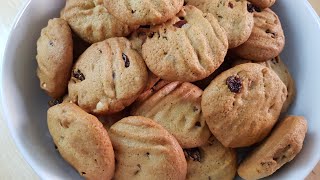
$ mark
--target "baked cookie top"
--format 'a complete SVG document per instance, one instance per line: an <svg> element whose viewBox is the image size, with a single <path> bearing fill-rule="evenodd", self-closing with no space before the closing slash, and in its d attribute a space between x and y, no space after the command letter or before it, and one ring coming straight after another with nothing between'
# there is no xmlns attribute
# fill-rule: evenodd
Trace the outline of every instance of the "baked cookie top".
<svg viewBox="0 0 320 180"><path fill-rule="evenodd" d="M87 179L112 179L115 168L115 160L113 148L107 132L96 117L87 113L73 103L63 103L52 107L48 111L48 125L49 131L58 150L62 157L74 167L79 173L79 174Z"/></svg>
<svg viewBox="0 0 320 180"><path fill-rule="evenodd" d="M65 94L67 90L68 82L70 78L70 72L72 67L73 59L73 43L71 30L68 24L64 19L57 18L49 20L47 27L43 28L41 32L41 35L37 42L37 55L36 57L38 65L37 71L37 75L40 80L40 87L45 90L48 95L54 98L59 98Z"/></svg>
<svg viewBox="0 0 320 180"><path fill-rule="evenodd" d="M305 137L307 130L307 122L304 117L298 116L289 116L279 123L279 124L267 139L252 152L239 166L238 173L242 178L247 179L260 179L268 176L272 174L286 163L291 161L299 153L302 148Z"/></svg>
<svg viewBox="0 0 320 180"><path fill-rule="evenodd" d="M66 5L63 11L61 11L61 17L67 21L71 27L74 32L86 41L90 43L94 43L99 42L112 37L120 37L129 35L134 29L138 28L138 26L130 26L120 21L108 12L103 3L104 0L67 0Z"/></svg>
<svg viewBox="0 0 320 180"><path fill-rule="evenodd" d="M173 82L156 91L154 91L153 94L141 101L136 102L133 107L132 114L138 116L143 116L152 119L164 127L170 133L174 136L182 147L183 148L191 148L200 146L206 143L211 134L202 116L201 109L201 102L202 90L196 86L190 83Z"/></svg>
<svg viewBox="0 0 320 180"><path fill-rule="evenodd" d="M286 85L288 94L287 95L286 101L285 101L281 112L287 112L288 109L292 103L294 99L296 94L296 90L295 83L291 74L290 73L288 68L284 63L278 55L277 57L272 59L268 61L262 62L256 62L259 64L267 67L272 69L279 77L285 85ZM240 59L242 58L238 58L234 60L233 64L234 66L237 65L247 63L254 63L254 61L250 60Z"/></svg>
<svg viewBox="0 0 320 180"><path fill-rule="evenodd" d="M174 137L169 133L160 125L156 123L152 120L144 117L132 116L123 119L113 125L109 131L110 136L115 152L117 164L116 170L114 178L119 180L128 179L155 179L153 180L171 179L184 180L187 172L187 164L182 149Z"/></svg>
<svg viewBox="0 0 320 180"><path fill-rule="evenodd" d="M212 14L205 14L195 7L188 5L183 8L176 17L161 25L157 26L151 27L150 32L146 41L142 47L142 53L146 63L150 70L156 75L162 79L173 81L184 81L191 82L203 79L208 76L218 68L222 63L227 52L228 46L226 33Z"/></svg>
<svg viewBox="0 0 320 180"><path fill-rule="evenodd" d="M253 17L253 13L248 11L248 4L247 0L188 0L188 5L193 5L201 10L205 13L210 13L215 16L219 23L226 31L228 39L229 48L234 48L242 44L247 41L252 31L253 25L254 24Z"/></svg>
<svg viewBox="0 0 320 180"><path fill-rule="evenodd" d="M72 76L68 86L69 92L69 99L77 104L82 108L88 112L96 114L109 114L119 112L132 103L140 94L144 90L148 77L147 69L141 56L136 51L131 48L131 43L125 38L110 38L110 39L94 44L87 49L80 57L74 66L72 72Z"/></svg>
<svg viewBox="0 0 320 180"><path fill-rule="evenodd" d="M109 12L121 21L127 24L132 25L151 25L160 24L174 17L181 9L185 0L141 0L137 1L123 0L106 0L105 5Z"/></svg>
<svg viewBox="0 0 320 180"><path fill-rule="evenodd" d="M188 169L187 174L187 180L196 180L200 179L215 180L233 180L236 174L237 166L237 160L236 153L233 149L224 147L213 135L209 139L206 144L200 147L189 149L183 149L187 160Z"/></svg>
<svg viewBox="0 0 320 180"><path fill-rule="evenodd" d="M282 107L287 95L287 88L274 71L261 65L252 63L246 63L232 68L224 72L214 79L211 83L205 90L202 97L201 105L204 117L211 131L218 140L226 147L244 147L249 146L261 141L267 136L278 119Z"/></svg>
<svg viewBox="0 0 320 180"><path fill-rule="evenodd" d="M278 17L271 9L268 8L261 11L254 11L254 26L251 34L249 38L245 43L238 47L233 50L239 56L245 59L248 59L256 61L266 61L276 57L281 53L284 47L285 43L285 38L281 23Z"/></svg>

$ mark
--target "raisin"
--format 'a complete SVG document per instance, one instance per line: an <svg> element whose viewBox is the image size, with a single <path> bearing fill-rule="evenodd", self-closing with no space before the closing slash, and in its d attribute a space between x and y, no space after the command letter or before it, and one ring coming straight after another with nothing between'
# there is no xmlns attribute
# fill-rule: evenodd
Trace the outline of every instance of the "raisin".
<svg viewBox="0 0 320 180"><path fill-rule="evenodd" d="M52 41L49 41L49 45L51 46L55 46L54 45Z"/></svg>
<svg viewBox="0 0 320 180"><path fill-rule="evenodd" d="M233 3L229 2L228 5L232 10L234 6Z"/></svg>
<svg viewBox="0 0 320 180"><path fill-rule="evenodd" d="M75 78L81 81L85 80L85 77L83 73L80 73L82 72L78 69L79 70L74 71L76 70L73 70L72 74L74 78Z"/></svg>
<svg viewBox="0 0 320 180"><path fill-rule="evenodd" d="M130 11L132 12L133 15L136 11L137 10L135 10Z"/></svg>
<svg viewBox="0 0 320 180"><path fill-rule="evenodd" d="M177 22L172 26L176 26L174 27L180 28L188 22L185 20L181 20Z"/></svg>
<svg viewBox="0 0 320 180"><path fill-rule="evenodd" d="M125 68L128 68L130 65L130 61L127 55L123 53L122 54L122 58L125 64Z"/></svg>
<svg viewBox="0 0 320 180"><path fill-rule="evenodd" d="M191 160L200 162L201 161L201 157L199 148L192 148L190 149L184 149L184 153L186 158L188 159L192 159Z"/></svg>
<svg viewBox="0 0 320 180"><path fill-rule="evenodd" d="M227 78L226 83L227 84L230 91L234 93L239 93L241 91L242 87L242 81L239 76L231 76Z"/></svg>
<svg viewBox="0 0 320 180"><path fill-rule="evenodd" d="M85 172L81 172L81 175L85 175L86 173Z"/></svg>
<svg viewBox="0 0 320 180"><path fill-rule="evenodd" d="M50 107L63 103L61 102L63 101L62 98L57 98L59 99L54 99L49 101L48 104Z"/></svg>

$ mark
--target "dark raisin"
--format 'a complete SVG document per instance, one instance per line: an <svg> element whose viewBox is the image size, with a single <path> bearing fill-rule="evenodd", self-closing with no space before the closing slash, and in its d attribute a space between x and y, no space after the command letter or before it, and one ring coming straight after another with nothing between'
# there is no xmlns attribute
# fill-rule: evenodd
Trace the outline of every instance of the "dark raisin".
<svg viewBox="0 0 320 180"><path fill-rule="evenodd" d="M249 3L247 5L247 11L251 13L253 13L255 9L253 4Z"/></svg>
<svg viewBox="0 0 320 180"><path fill-rule="evenodd" d="M127 55L123 53L122 54L122 58L125 64L125 68L128 68L130 65L130 61Z"/></svg>
<svg viewBox="0 0 320 180"><path fill-rule="evenodd" d="M136 11L137 10L135 10L130 11L132 12L133 15Z"/></svg>
<svg viewBox="0 0 320 180"><path fill-rule="evenodd" d="M112 72L112 77L114 80L116 75L115 72Z"/></svg>
<svg viewBox="0 0 320 180"><path fill-rule="evenodd" d="M148 153L147 151L146 156L148 156L149 158L150 154L149 151Z"/></svg>
<svg viewBox="0 0 320 180"><path fill-rule="evenodd" d="M48 104L50 107L57 105L62 103L63 99L61 98L57 98L59 99L54 99L49 101Z"/></svg>
<svg viewBox="0 0 320 180"><path fill-rule="evenodd" d="M148 35L149 38L153 38L153 37L155 33L154 32L150 32Z"/></svg>
<svg viewBox="0 0 320 180"><path fill-rule="evenodd" d="M268 30L267 28L266 33L271 34L271 37L274 38L275 38L277 34L273 32L269 29Z"/></svg>
<svg viewBox="0 0 320 180"><path fill-rule="evenodd" d="M232 10L234 6L233 3L229 2L228 5Z"/></svg>
<svg viewBox="0 0 320 180"><path fill-rule="evenodd" d="M239 76L231 76L227 78L226 83L227 84L230 91L234 93L239 93L241 91L242 87L242 81Z"/></svg>
<svg viewBox="0 0 320 180"><path fill-rule="evenodd" d="M188 159L192 159L191 160L200 162L201 161L201 157L199 148L192 148L190 149L184 149L184 153L186 158Z"/></svg>
<svg viewBox="0 0 320 180"><path fill-rule="evenodd" d="M177 22L172 26L176 26L174 27L180 28L188 22L185 20L181 20Z"/></svg>
<svg viewBox="0 0 320 180"><path fill-rule="evenodd" d="M74 78L75 78L81 81L85 80L85 77L83 73L80 73L82 72L78 69L79 70L74 71L76 70L73 70L72 74Z"/></svg>
<svg viewBox="0 0 320 180"><path fill-rule="evenodd" d="M55 46L54 45L52 41L49 41L49 45L51 46Z"/></svg>
<svg viewBox="0 0 320 180"><path fill-rule="evenodd" d="M85 175L86 173L85 172L81 172L81 175Z"/></svg>
<svg viewBox="0 0 320 180"><path fill-rule="evenodd" d="M142 28L149 29L150 27L150 25L141 25L140 28Z"/></svg>
<svg viewBox="0 0 320 180"><path fill-rule="evenodd" d="M196 122L195 126L200 127L201 127L201 123L200 122Z"/></svg>
<svg viewBox="0 0 320 180"><path fill-rule="evenodd" d="M224 16L218 15L218 18L222 19L223 17Z"/></svg>
<svg viewBox="0 0 320 180"><path fill-rule="evenodd" d="M99 52L102 53L102 50L100 49L99 48Z"/></svg>

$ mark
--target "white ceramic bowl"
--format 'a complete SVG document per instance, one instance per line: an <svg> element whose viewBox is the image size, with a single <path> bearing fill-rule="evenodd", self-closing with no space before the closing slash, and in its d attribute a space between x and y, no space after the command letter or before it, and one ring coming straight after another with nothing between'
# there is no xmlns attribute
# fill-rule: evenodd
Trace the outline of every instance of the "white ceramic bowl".
<svg viewBox="0 0 320 180"><path fill-rule="evenodd" d="M12 30L6 47L3 64L1 70L1 108L13 138L19 149L27 161L39 176L43 179L76 179L81 177L61 158L55 149L51 138L48 132L46 120L47 103L49 99L39 87L39 82L36 76L36 42L40 34L40 30L47 24L48 19L59 16L59 12L66 0L31 0L20 13ZM290 110L290 114L306 116L309 124L309 129L302 152L298 155L296 159L269 178L272 179L303 179L309 174L319 160L320 154L320 89L319 70L320 64L319 60L320 42L320 25L318 17L306 0L279 0L273 8L280 17L286 36L286 46L284 51L281 56L292 72L296 81L298 91L296 100Z"/></svg>

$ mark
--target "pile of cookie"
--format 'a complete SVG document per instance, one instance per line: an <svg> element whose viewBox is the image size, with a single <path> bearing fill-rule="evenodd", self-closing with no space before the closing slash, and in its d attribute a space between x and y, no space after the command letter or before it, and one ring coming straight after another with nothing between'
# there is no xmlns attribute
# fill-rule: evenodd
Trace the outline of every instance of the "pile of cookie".
<svg viewBox="0 0 320 180"><path fill-rule="evenodd" d="M47 119L49 130L58 151L65 160L87 179L234 179L236 174L245 179L258 179L269 176L295 157L301 150L307 129L307 122L302 116L289 116L279 121L280 114L286 113L295 96L295 87L294 82L286 66L279 56L285 45L285 38L278 15L269 8L276 0L143 0L139 1L117 0L67 0L59 18L51 19L43 30L37 44L38 75L41 87L51 98ZM252 147L253 150L240 159L236 149Z"/></svg>

